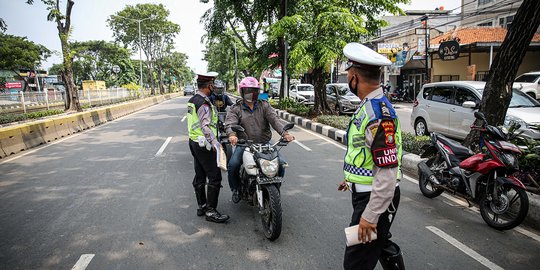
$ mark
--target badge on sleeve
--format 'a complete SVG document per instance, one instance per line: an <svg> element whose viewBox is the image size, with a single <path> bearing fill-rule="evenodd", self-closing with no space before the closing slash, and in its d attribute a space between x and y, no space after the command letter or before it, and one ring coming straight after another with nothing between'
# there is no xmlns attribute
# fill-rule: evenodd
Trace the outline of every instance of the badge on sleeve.
<svg viewBox="0 0 540 270"><path fill-rule="evenodd" d="M375 165L379 167L396 167L398 164L398 152L395 143L395 123L391 120L383 120L380 124L376 134L375 134L371 149Z"/></svg>

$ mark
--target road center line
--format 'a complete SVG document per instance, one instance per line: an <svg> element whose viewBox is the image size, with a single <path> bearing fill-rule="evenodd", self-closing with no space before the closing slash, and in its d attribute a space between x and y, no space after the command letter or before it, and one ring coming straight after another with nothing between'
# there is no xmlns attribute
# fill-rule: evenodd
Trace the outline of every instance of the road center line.
<svg viewBox="0 0 540 270"><path fill-rule="evenodd" d="M307 151L309 152L313 151L311 149L302 143L297 140L292 141L294 142L301 147Z"/></svg>
<svg viewBox="0 0 540 270"><path fill-rule="evenodd" d="M72 268L71 270L82 270L86 269L89 264L95 255L96 254L83 254Z"/></svg>
<svg viewBox="0 0 540 270"><path fill-rule="evenodd" d="M477 252L463 244L456 239L434 226L426 226L426 228L432 232L445 240L460 250L464 253L480 263L488 268L492 270L504 270L503 268L494 263L490 261L486 258L479 254Z"/></svg>
<svg viewBox="0 0 540 270"><path fill-rule="evenodd" d="M171 141L172 137L168 137L161 147L155 155L155 157L161 156L163 152L169 143Z"/></svg>
<svg viewBox="0 0 540 270"><path fill-rule="evenodd" d="M297 127L302 130L310 134L326 141L343 150L347 150L347 148L339 143L328 138L323 136L297 125L294 126ZM285 123L289 123L288 121L281 119L281 121Z"/></svg>

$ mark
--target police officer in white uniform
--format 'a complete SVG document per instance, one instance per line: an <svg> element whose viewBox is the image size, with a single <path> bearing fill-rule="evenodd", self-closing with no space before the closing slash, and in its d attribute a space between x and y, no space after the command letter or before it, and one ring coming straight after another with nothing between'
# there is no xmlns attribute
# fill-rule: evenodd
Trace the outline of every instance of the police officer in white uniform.
<svg viewBox="0 0 540 270"><path fill-rule="evenodd" d="M359 225L358 238L363 243L345 248L344 269L374 269L379 260L384 270L389 269L403 270L404 266L399 246L390 240L390 227L395 217L399 203L400 193L399 186L401 155L401 133L399 119L379 84L381 72L381 67L391 65L391 61L367 47L357 43L348 43L343 50L344 54L349 60L347 71L350 90L362 99L362 104L352 117L347 132L347 152L344 162L344 171L345 179L337 189L342 190L350 190L352 194L353 213L350 226ZM370 238L374 232L377 236L376 241Z"/></svg>

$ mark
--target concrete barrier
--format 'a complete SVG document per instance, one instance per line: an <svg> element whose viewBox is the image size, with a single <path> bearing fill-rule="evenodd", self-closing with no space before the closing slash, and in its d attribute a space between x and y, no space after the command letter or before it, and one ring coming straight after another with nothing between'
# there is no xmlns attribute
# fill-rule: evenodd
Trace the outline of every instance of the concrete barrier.
<svg viewBox="0 0 540 270"><path fill-rule="evenodd" d="M26 150L27 148L24 142L23 137L21 130L19 126L13 127L8 127L0 129L0 143L2 147L3 151L6 155L10 155Z"/></svg>
<svg viewBox="0 0 540 270"><path fill-rule="evenodd" d="M45 126L42 121L36 123L30 124L21 125L20 127L24 143L25 143L27 149L35 147L43 144L46 143L46 142L43 135L43 131L45 127Z"/></svg>
<svg viewBox="0 0 540 270"><path fill-rule="evenodd" d="M55 124L54 126L54 121L49 119L50 120L45 120L40 122L40 125L42 125L42 128L40 128L42 133L43 138L45 142L52 142L60 138L60 137L56 131Z"/></svg>
<svg viewBox="0 0 540 270"><path fill-rule="evenodd" d="M54 125L54 127L58 136L58 139L64 137L71 135L72 133L69 126L69 122L67 118L65 117L60 117L62 118L57 118L53 119Z"/></svg>
<svg viewBox="0 0 540 270"><path fill-rule="evenodd" d="M36 146L57 140L61 138L124 116L147 107L172 98L179 95L177 94L164 96L152 97L123 104L115 105L90 111L68 115L64 115L53 119L38 120L33 122L0 128L0 159Z"/></svg>

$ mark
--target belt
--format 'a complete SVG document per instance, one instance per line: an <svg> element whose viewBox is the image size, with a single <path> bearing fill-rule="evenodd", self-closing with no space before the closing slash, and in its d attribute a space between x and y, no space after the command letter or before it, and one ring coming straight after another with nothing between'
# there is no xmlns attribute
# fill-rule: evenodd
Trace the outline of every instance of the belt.
<svg viewBox="0 0 540 270"><path fill-rule="evenodd" d="M348 182L347 181L347 186L348 184L350 190L354 193L369 192L373 191L372 190L372 185L365 185ZM396 184L396 187L400 186L399 185L399 180Z"/></svg>

